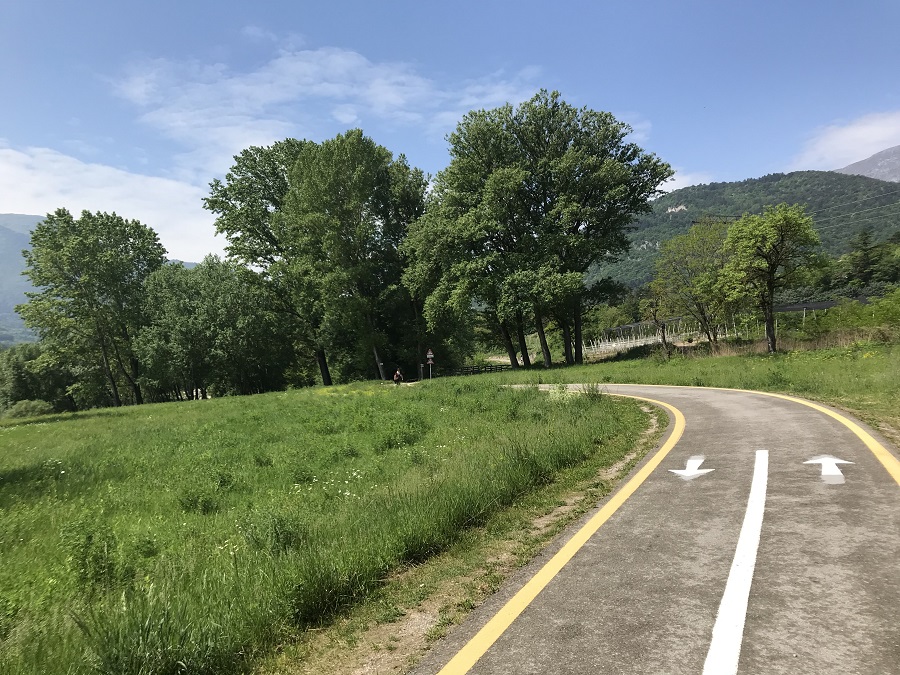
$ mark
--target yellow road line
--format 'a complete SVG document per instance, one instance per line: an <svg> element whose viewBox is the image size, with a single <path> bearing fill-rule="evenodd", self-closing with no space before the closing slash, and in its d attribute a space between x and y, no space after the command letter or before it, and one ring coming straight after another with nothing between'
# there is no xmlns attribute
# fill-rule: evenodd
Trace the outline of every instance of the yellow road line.
<svg viewBox="0 0 900 675"><path fill-rule="evenodd" d="M649 476L681 438L685 427L685 419L682 413L672 405L645 397L615 394L619 396L644 400L664 408L672 414L675 420L672 433L660 449L640 470L633 478L629 481L543 566L440 671L438 675L461 675L469 671L472 667L580 549Z"/></svg>
<svg viewBox="0 0 900 675"><path fill-rule="evenodd" d="M896 483L900 486L900 461L870 434L853 421L842 415L823 406L808 400L787 395L762 391L720 387L693 387L681 385L639 384L624 384L620 386L633 386L663 388L707 389L757 394L791 401L814 409L831 417L842 424L858 437L874 455L894 479Z"/></svg>
<svg viewBox="0 0 900 675"><path fill-rule="evenodd" d="M842 415L827 408L807 400L786 395L766 392L753 392L798 403L810 407L831 417L845 426L861 440L875 456L900 486L900 461L895 457L878 441L856 423Z"/></svg>

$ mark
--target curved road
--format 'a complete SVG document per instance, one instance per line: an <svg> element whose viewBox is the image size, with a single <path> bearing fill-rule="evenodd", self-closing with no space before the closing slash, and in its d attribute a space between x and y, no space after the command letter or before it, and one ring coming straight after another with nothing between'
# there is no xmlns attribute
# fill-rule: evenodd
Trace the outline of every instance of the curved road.
<svg viewBox="0 0 900 675"><path fill-rule="evenodd" d="M462 674L702 673L706 675L859 673L881 675L900 673L900 465L896 451L845 416L795 399L744 391L636 385L607 385L608 392L653 400L668 410L672 424L662 448L648 456L619 490L474 613L467 622L434 649L414 673Z"/></svg>

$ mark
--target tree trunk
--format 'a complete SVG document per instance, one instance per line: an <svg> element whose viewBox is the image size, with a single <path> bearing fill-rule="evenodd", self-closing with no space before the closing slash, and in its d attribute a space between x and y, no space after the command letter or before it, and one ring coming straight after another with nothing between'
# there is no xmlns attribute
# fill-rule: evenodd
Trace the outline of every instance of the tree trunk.
<svg viewBox="0 0 900 675"><path fill-rule="evenodd" d="M662 346L663 348L664 358L668 361L670 354L670 347L667 338L667 329L666 325L664 321L658 323L659 329Z"/></svg>
<svg viewBox="0 0 900 675"><path fill-rule="evenodd" d="M105 343L101 338L101 343L100 343L103 367L111 388L114 404L117 407L121 407L122 403L115 378L111 368Z"/></svg>
<svg viewBox="0 0 900 675"><path fill-rule="evenodd" d="M574 360L576 365L582 365L584 361L583 356L582 312L581 303L581 297L575 298L574 309Z"/></svg>
<svg viewBox="0 0 900 675"><path fill-rule="evenodd" d="M537 306L534 307L535 322L537 329L543 357L543 368L550 368L552 364L552 360L543 325L543 318Z"/></svg>
<svg viewBox="0 0 900 675"><path fill-rule="evenodd" d="M387 379L385 374L384 365L380 358L377 348L373 343L373 351L376 364L379 375L379 377L382 381Z"/></svg>
<svg viewBox="0 0 900 675"><path fill-rule="evenodd" d="M524 331L523 317L520 311L516 317L516 328L520 352L522 356L523 367L530 367L531 363Z"/></svg>
<svg viewBox="0 0 900 675"><path fill-rule="evenodd" d="M574 357L572 349L572 339L570 326L566 320L560 321L563 338L564 348L564 357L567 365L574 365Z"/></svg>
<svg viewBox="0 0 900 675"><path fill-rule="evenodd" d="M766 293L763 303L763 310L765 322L765 328L767 343L767 349L769 353L776 353L776 336L774 312L774 279L770 278L767 283Z"/></svg>
<svg viewBox="0 0 900 675"><path fill-rule="evenodd" d="M773 307L768 303L764 308L765 330L767 345L767 351L770 353L776 353L776 337Z"/></svg>
<svg viewBox="0 0 900 675"><path fill-rule="evenodd" d="M498 318L498 322L503 342L509 356L511 367L516 370L519 366L515 348L513 345L510 334L504 322Z"/></svg>
<svg viewBox="0 0 900 675"><path fill-rule="evenodd" d="M317 348L315 351L316 360L319 367L324 387L325 386L332 386L332 381L327 362L325 350L321 348Z"/></svg>

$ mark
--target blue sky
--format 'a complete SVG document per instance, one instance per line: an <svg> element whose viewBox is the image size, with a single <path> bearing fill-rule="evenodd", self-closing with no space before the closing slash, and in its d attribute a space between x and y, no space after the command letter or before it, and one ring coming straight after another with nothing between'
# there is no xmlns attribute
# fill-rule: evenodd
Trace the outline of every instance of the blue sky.
<svg viewBox="0 0 900 675"><path fill-rule="evenodd" d="M126 0L0 0L0 213L46 213L57 208L114 211L154 227L172 257L195 261L226 246L200 202L213 178L225 175L236 152L291 136L321 141L354 126L432 175L448 164L446 137L466 111L529 99L539 88L558 89L570 104L608 111L634 127L634 139L678 170L671 188L703 182L737 180L790 170L838 168L900 143L900 3L895 0L819 1L598 0L594 2L480 1L236 2L229 0L159 0L139 3Z"/></svg>

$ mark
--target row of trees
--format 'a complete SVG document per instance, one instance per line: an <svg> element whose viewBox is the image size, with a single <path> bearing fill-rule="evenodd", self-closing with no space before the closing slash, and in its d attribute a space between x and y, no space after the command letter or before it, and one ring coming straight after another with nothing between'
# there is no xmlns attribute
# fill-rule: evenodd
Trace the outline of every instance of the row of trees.
<svg viewBox="0 0 900 675"><path fill-rule="evenodd" d="M726 318L741 312L757 312L764 320L768 350L776 351L775 303L792 299L798 292L804 302L822 296L829 298L882 294L900 281L900 232L884 243L874 244L871 230L863 228L853 239L851 252L836 258L818 253L819 239L812 220L801 205L781 204L765 209L763 214L745 216L731 223L708 219L700 220L685 234L672 238L663 245L656 263L656 276L649 286L650 296L645 302L645 315L663 325L669 317L688 316L697 322L710 344L717 345L719 327L726 323Z"/></svg>
<svg viewBox="0 0 900 675"><path fill-rule="evenodd" d="M618 289L608 280L587 284L588 271L626 251L628 226L636 215L647 212L662 183L673 174L668 165L628 140L631 129L608 113L575 108L543 90L525 104L468 113L449 137L451 163L432 180L356 129L320 143L290 139L242 151L224 180L214 180L204 204L216 217L216 230L227 238L228 261L210 257L192 269L168 261L153 229L113 214L84 212L77 220L63 208L50 215L33 231L26 272L37 289L18 310L41 339L39 348L21 347L0 358L0 407L31 393L59 408L206 397L207 393L251 393L298 385L388 376L386 366L415 367L430 346L447 366L471 354L477 338L503 346L513 366L532 363L525 337L536 333L544 367L552 365L551 343L560 344L566 363L581 363L583 320L587 309L611 298ZM724 316L751 305L764 316L769 349L775 351L774 302L777 294L807 271L819 239L802 207L783 204L729 224L705 220L664 245L642 313L662 325L673 316L693 316L714 345ZM890 266L872 242L862 241L852 267L874 279ZM40 387L29 374L44 373Z"/></svg>
<svg viewBox="0 0 900 675"><path fill-rule="evenodd" d="M580 362L582 308L605 289L584 286L587 267L626 249L626 228L634 215L645 211L672 171L668 165L626 140L631 129L607 113L571 107L556 94L542 91L527 103L467 114L450 137L451 164L432 181L400 156L396 158L357 129L320 143L290 139L241 152L224 180L213 180L204 206L216 215L216 228L228 239L228 261L210 257L193 269L168 262L153 229L115 214L83 212L78 219L63 208L50 215L33 231L26 272L37 289L18 310L41 340L36 352L30 347L3 356L19 390L28 389L28 371L65 383L63 396L31 389L58 408L204 397L209 389L221 393L247 393L298 384L388 375L384 365L416 365L427 347L434 347L447 365L472 353L476 330L486 330L506 346L512 363L529 362L525 333L538 332L545 367L552 362L545 331L551 321L563 332L566 362Z"/></svg>
<svg viewBox="0 0 900 675"><path fill-rule="evenodd" d="M219 393L251 393L284 387L286 366L293 362L290 328L270 306L267 290L245 267L210 256L191 270L178 263L169 263L153 229L114 214L83 212L78 219L62 208L49 216L33 231L31 250L26 252L27 273L39 290L29 293L29 303L17 307L27 324L38 332L40 343L17 345L0 355L0 409L22 400L43 400L58 410L142 402L205 397L210 388Z"/></svg>

